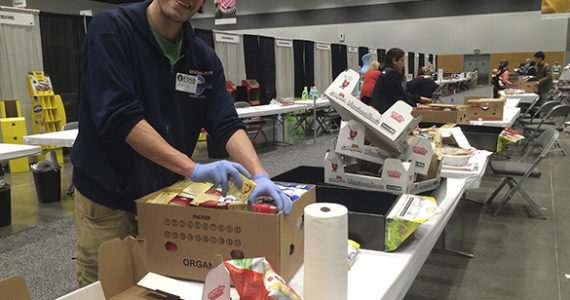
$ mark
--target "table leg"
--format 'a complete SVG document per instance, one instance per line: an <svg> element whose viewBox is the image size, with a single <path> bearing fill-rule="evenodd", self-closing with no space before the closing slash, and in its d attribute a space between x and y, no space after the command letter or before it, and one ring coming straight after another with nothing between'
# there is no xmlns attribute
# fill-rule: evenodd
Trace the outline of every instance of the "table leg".
<svg viewBox="0 0 570 300"><path fill-rule="evenodd" d="M442 245L440 249L436 249L436 250L447 253L452 254L453 254L469 258L474 258L474 255L471 253L466 252L451 248L447 248L446 243L446 229L444 228L442 232L441 238L442 240Z"/></svg>

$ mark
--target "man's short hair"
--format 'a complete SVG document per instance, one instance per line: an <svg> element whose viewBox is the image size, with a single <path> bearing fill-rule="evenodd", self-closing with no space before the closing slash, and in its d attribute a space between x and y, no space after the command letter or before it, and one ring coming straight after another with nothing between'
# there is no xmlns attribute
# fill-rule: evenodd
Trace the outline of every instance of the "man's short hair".
<svg viewBox="0 0 570 300"><path fill-rule="evenodd" d="M541 51L539 51L535 53L534 56L536 58L540 58L544 60L545 58L545 54Z"/></svg>

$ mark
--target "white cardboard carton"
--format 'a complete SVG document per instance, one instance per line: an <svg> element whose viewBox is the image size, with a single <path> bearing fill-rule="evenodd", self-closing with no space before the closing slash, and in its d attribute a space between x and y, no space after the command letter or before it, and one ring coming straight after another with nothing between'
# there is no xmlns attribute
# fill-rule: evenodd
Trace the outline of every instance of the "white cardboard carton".
<svg viewBox="0 0 570 300"><path fill-rule="evenodd" d="M397 154L403 154L406 150L407 145L406 141L406 137L421 120L421 118L414 119L411 113L413 107L402 101L398 101L382 115L377 111L362 102L351 94L359 79L358 73L352 70L348 70L341 73L326 90L325 94L329 99L335 109L345 121L355 120L364 124L366 133L365 136L372 144L389 152Z"/></svg>
<svg viewBox="0 0 570 300"><path fill-rule="evenodd" d="M434 152L431 142L426 138L422 136L416 136L406 142L409 144L405 153L398 155L393 154L371 145L365 145L365 126L360 122L353 120L348 121L341 121L341 125L335 147L336 153L379 164L384 164L384 160L388 158L397 158L406 161L415 162L415 172L423 175L427 175L431 163L431 159Z"/></svg>

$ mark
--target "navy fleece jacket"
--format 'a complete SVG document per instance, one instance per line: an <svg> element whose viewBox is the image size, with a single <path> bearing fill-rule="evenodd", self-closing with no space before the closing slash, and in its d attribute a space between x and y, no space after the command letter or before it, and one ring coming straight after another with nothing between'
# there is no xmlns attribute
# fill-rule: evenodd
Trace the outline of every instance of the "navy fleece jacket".
<svg viewBox="0 0 570 300"><path fill-rule="evenodd" d="M139 121L144 119L173 147L191 158L198 136L202 127L223 146L237 130L244 127L235 110L232 97L227 93L222 65L212 48L196 37L189 21L183 24L183 42L182 55L172 66L155 40L146 17L146 9L150 0L99 13L92 20L82 48L82 73L79 124L79 133L72 151L73 183L82 194L95 202L115 209L134 210L134 200L173 183L182 177L154 163L135 152L125 141L126 136ZM199 95L175 90L175 81L178 73L201 76L212 86Z"/></svg>

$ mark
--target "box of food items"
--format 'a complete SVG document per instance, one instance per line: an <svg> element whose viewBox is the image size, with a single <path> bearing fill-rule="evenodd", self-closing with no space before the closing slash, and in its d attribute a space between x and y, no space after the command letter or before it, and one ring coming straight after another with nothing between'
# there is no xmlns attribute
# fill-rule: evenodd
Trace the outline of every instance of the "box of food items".
<svg viewBox="0 0 570 300"><path fill-rule="evenodd" d="M442 124L447 123L464 124L468 125L470 122L469 109L468 105L435 104L434 104L427 105L418 105L418 107L413 108L412 116L417 117L422 117L422 122L427 123L437 123Z"/></svg>
<svg viewBox="0 0 570 300"><path fill-rule="evenodd" d="M247 198L255 186L254 182L242 176L243 184L240 190L230 179L228 196L223 197L219 188L214 188L212 183L201 183L184 180L136 200L139 236L148 242L148 263L149 271L176 277L197 280L203 280L212 266L213 257L219 255L228 259L238 259L252 257L266 257L279 274L288 280L303 262L304 237L303 232L303 210L306 205L315 202L315 190L312 185L281 183L276 183L293 201L293 207L289 217L278 211L276 206L267 199L258 198L256 204L248 205Z"/></svg>

